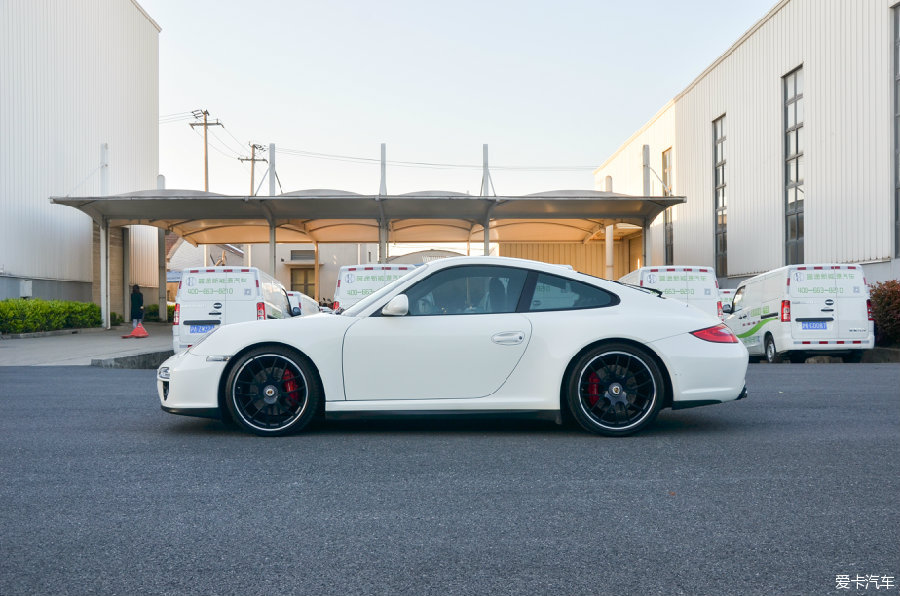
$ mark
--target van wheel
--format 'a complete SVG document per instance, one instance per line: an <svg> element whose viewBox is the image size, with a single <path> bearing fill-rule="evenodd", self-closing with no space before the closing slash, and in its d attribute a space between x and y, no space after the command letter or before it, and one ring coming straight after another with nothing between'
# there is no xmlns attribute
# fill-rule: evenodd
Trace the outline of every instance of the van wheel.
<svg viewBox="0 0 900 596"><path fill-rule="evenodd" d="M226 405L233 420L244 429L261 436L277 436L300 430L309 424L316 414L322 399L322 392L315 370L301 354L289 349L277 347L261 347L244 354L230 370L226 383Z"/></svg>
<svg viewBox="0 0 900 596"><path fill-rule="evenodd" d="M776 348L773 339L771 335L766 335L765 340L765 356L768 363L779 363L783 361L780 354L776 352Z"/></svg>
<svg viewBox="0 0 900 596"><path fill-rule="evenodd" d="M625 344L609 344L593 349L580 358L574 367L568 380L567 400L571 414L584 429L593 433L609 436L622 436L634 433L652 422L662 407L665 397L665 388L660 370L654 359L642 349Z"/></svg>

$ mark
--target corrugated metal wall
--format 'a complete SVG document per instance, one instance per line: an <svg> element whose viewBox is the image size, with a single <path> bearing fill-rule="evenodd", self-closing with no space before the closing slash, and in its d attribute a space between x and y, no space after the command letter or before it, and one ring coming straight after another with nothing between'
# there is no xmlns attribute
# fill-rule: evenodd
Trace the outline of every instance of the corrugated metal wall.
<svg viewBox="0 0 900 596"><path fill-rule="evenodd" d="M577 271L602 278L606 278L605 243L601 241L586 244L580 243L499 243L499 256L527 259L556 264L570 265ZM639 236L637 240L626 238L614 243L614 279L617 279L634 268L631 264L641 257L641 247Z"/></svg>
<svg viewBox="0 0 900 596"><path fill-rule="evenodd" d="M92 221L75 209L49 204L49 195L87 195L100 193L100 144L109 143L109 192L113 194L155 187L158 164L158 29L131 0L80 0L72 3L49 0L6 0L0 4L0 216L0 267L5 274L34 278L92 281ZM157 285L155 231L153 248L148 252L147 231L135 229L135 250L132 267L137 283Z"/></svg>
<svg viewBox="0 0 900 596"><path fill-rule="evenodd" d="M802 65L805 79L805 261L810 262L860 262L890 259L892 243L891 117L892 45L890 6L895 0L791 0L778 5L744 37L595 173L596 188L603 188L605 175L613 175L615 191L638 194L641 189L641 145L650 144L652 166L659 172L660 152L673 145L675 193L687 196L687 204L675 208L674 249L675 263L713 265L713 207L712 120L726 115L728 207L728 267L730 276L748 276L784 265L784 173L782 76ZM652 264L662 263L660 225L651 231Z"/></svg>

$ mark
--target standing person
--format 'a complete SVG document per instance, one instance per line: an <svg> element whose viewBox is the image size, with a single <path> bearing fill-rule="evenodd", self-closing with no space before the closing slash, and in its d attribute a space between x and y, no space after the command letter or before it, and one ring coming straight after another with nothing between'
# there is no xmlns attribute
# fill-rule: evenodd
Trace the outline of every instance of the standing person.
<svg viewBox="0 0 900 596"><path fill-rule="evenodd" d="M131 308L131 316L134 329L142 322L144 309L143 302L143 297L140 291L139 285L135 284L130 296Z"/></svg>

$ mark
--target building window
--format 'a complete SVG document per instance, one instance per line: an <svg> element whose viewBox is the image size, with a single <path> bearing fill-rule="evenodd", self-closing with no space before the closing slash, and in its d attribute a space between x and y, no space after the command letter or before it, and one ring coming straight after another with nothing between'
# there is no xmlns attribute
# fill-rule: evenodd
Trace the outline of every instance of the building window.
<svg viewBox="0 0 900 596"><path fill-rule="evenodd" d="M664 256L666 265L674 265L672 207L668 207L663 213L664 235ZM662 174L663 196L672 196L672 151L670 147L662 153Z"/></svg>
<svg viewBox="0 0 900 596"><path fill-rule="evenodd" d="M298 291L306 295L314 298L316 296L315 287L315 271L310 268L293 268L291 271L291 291Z"/></svg>
<svg viewBox="0 0 900 596"><path fill-rule="evenodd" d="M800 67L783 77L784 99L784 150L785 168L784 173L785 195L785 256L786 264L804 263L804 150L805 146L804 133L803 69Z"/></svg>
<svg viewBox="0 0 900 596"><path fill-rule="evenodd" d="M715 203L715 265L717 276L722 277L727 276L727 190L725 173L726 169L726 144L725 117L724 115L713 122L714 144L714 168L715 172L714 179Z"/></svg>
<svg viewBox="0 0 900 596"><path fill-rule="evenodd" d="M894 133L894 148L895 156L894 160L895 178L895 256L900 257L900 5L893 7L894 27L894 101L895 110Z"/></svg>

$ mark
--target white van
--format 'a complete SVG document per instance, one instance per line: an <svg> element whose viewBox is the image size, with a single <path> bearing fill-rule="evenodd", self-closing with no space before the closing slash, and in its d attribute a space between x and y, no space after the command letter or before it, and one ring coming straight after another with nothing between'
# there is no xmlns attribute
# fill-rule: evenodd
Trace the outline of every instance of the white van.
<svg viewBox="0 0 900 596"><path fill-rule="evenodd" d="M177 293L173 324L173 348L176 354L190 347L204 335L218 326L251 320L284 318L292 316L292 310L284 286L274 278L254 267L210 267L184 269Z"/></svg>
<svg viewBox="0 0 900 596"><path fill-rule="evenodd" d="M296 307L300 309L300 316L307 316L319 313L319 306L316 300L298 291L286 291L292 308Z"/></svg>
<svg viewBox="0 0 900 596"><path fill-rule="evenodd" d="M408 264L362 264L364 265L344 266L340 268L334 295L334 303L332 307L335 312L349 308L364 298L413 270L416 266Z"/></svg>
<svg viewBox="0 0 900 596"><path fill-rule="evenodd" d="M763 357L770 362L778 362L785 355L793 362L803 362L810 355L832 355L844 357L844 361L860 361L864 350L874 348L874 325L868 290L862 268L858 265L823 264L819 265L793 265L779 268L752 278L740 284L730 305L726 309L725 322L745 345L751 356Z"/></svg>
<svg viewBox="0 0 900 596"><path fill-rule="evenodd" d="M620 278L619 282L651 288L661 291L664 297L681 301L691 305L713 316L723 319L722 303L720 299L717 279L714 269L710 267L688 266L661 266L657 267L642 267Z"/></svg>

